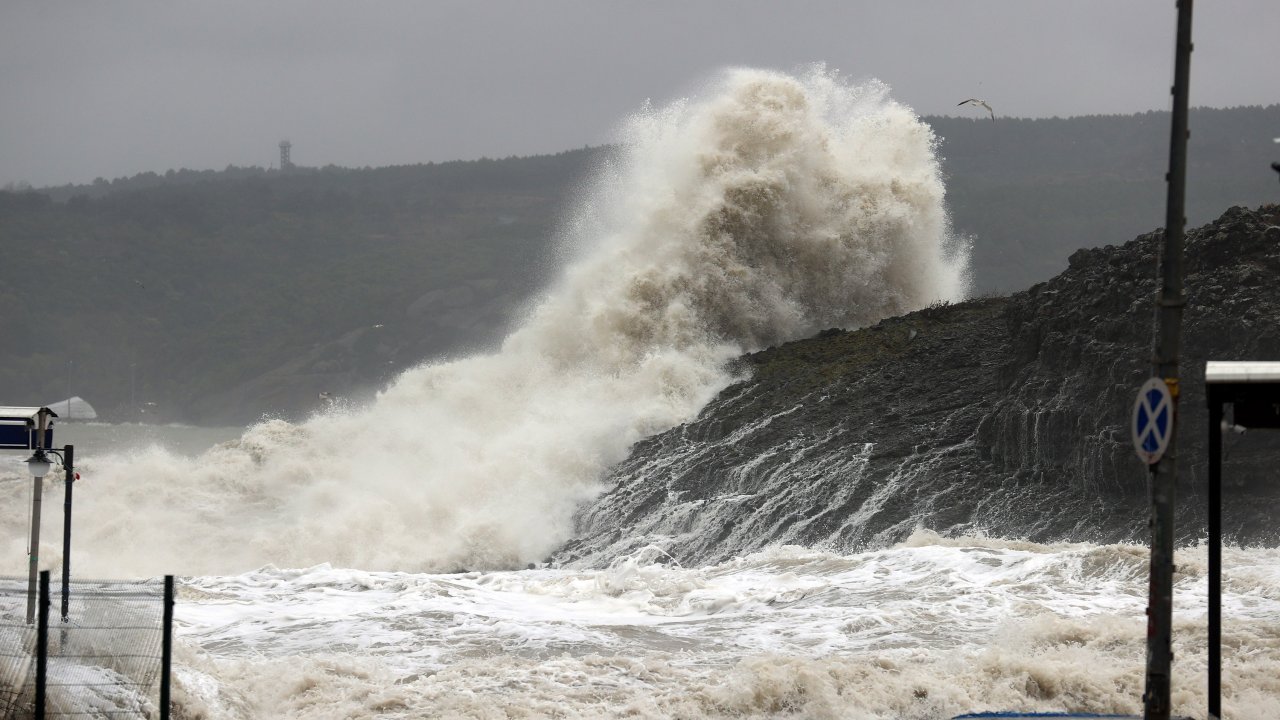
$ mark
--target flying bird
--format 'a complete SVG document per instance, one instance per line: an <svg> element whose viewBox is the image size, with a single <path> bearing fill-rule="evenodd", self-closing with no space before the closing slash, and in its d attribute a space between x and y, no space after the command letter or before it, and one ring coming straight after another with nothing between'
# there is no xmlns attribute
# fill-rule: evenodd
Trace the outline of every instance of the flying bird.
<svg viewBox="0 0 1280 720"><path fill-rule="evenodd" d="M993 110L989 104L983 100L974 98L970 98L958 103L957 106L971 104L985 108L990 114L992 120L994 121L995 119Z"/></svg>

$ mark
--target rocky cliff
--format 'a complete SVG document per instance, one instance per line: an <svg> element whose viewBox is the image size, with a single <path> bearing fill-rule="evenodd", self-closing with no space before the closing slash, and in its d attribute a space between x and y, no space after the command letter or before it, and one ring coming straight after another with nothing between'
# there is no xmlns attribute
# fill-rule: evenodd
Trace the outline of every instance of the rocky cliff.
<svg viewBox="0 0 1280 720"><path fill-rule="evenodd" d="M930 308L855 331L836 331L741 358L742 381L726 389L695 420L639 443L606 480L608 489L579 514L577 536L555 558L560 563L602 563L646 545L659 545L683 564L716 562L778 542L847 550L896 542L918 527L945 533L983 533L1042 541L1146 541L1149 476L1129 445L1130 404L1150 369L1160 230L1119 246L1077 251L1062 275L1019 293ZM1205 360L1280 360L1280 206L1233 208L1209 225L1188 232L1186 250L1188 301L1183 328L1178 535L1185 542L1203 534L1207 420L1202 378ZM1280 432L1258 432L1227 438L1224 529L1239 542L1276 542L1280 490Z"/></svg>

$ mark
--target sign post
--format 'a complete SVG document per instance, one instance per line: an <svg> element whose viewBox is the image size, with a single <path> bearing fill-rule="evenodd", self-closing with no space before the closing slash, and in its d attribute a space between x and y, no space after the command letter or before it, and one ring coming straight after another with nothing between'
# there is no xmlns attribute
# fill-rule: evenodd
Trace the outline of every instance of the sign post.
<svg viewBox="0 0 1280 720"><path fill-rule="evenodd" d="M1192 0L1177 0L1177 13L1170 141L1164 245L1161 254L1159 292L1156 301L1158 335L1154 348L1153 375L1163 380L1170 395L1169 438L1161 455L1150 467L1152 510L1146 677L1143 699L1145 720L1169 720L1171 711L1172 616L1175 492L1177 481L1176 433L1181 325L1184 306L1183 259L1187 162L1189 83L1192 46Z"/></svg>

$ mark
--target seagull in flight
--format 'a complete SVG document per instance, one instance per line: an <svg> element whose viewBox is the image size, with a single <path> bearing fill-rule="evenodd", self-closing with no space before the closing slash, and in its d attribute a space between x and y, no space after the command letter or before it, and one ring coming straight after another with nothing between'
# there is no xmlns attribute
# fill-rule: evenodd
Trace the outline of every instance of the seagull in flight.
<svg viewBox="0 0 1280 720"><path fill-rule="evenodd" d="M957 106L970 104L984 108L989 112L992 120L994 121L995 119L993 110L989 104L983 100L974 98L970 98L958 103Z"/></svg>

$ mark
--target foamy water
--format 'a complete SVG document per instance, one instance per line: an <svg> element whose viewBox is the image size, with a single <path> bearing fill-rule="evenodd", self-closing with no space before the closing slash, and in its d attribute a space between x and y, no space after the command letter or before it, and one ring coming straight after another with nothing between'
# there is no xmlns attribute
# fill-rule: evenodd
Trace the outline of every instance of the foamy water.
<svg viewBox="0 0 1280 720"><path fill-rule="evenodd" d="M788 546L710 568L686 569L660 563L660 553L642 553L599 571L541 570L443 575L375 573L320 566L302 570L265 569L236 576L189 579L179 594L179 702L193 717L730 718L943 718L966 711L1004 709L1140 713L1144 679L1146 550L1132 546L1040 545L971 539L948 540L922 532L900 547L842 557ZM1224 709L1231 718L1270 718L1280 703L1280 551L1227 549L1224 601ZM1205 552L1193 548L1179 553L1175 624L1175 712L1204 715Z"/></svg>

